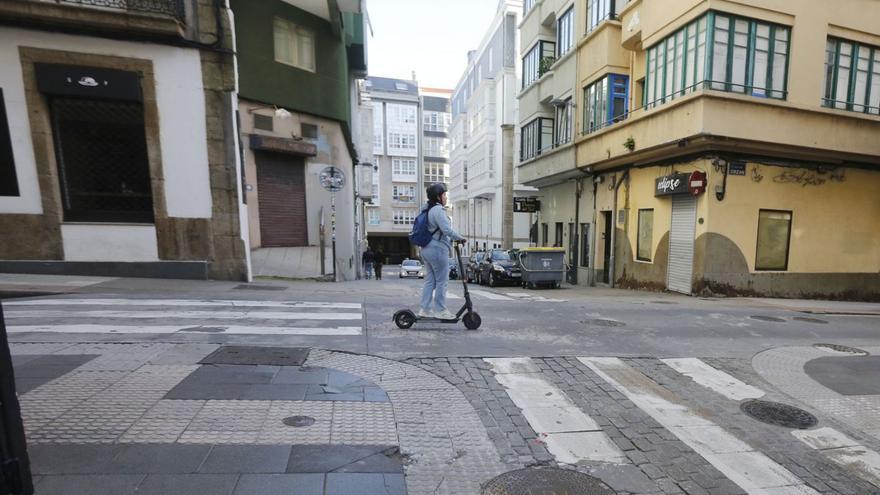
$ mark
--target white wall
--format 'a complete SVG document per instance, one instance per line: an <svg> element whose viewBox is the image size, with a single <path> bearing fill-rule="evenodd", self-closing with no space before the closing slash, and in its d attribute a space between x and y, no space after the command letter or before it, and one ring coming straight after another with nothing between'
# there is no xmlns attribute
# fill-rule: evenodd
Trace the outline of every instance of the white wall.
<svg viewBox="0 0 880 495"><path fill-rule="evenodd" d="M159 261L157 245L156 227L152 225L94 224L62 224L61 229L65 261L111 261L128 262L143 261L152 262Z"/></svg>
<svg viewBox="0 0 880 495"><path fill-rule="evenodd" d="M25 99L19 50L21 46L152 60L154 70L160 132L160 141L167 210L170 217L207 218L212 217L212 203L210 190L203 87L199 51L195 49L76 36L4 27L0 29L0 86L4 91L20 193L19 197L0 197L0 213L42 214L41 200Z"/></svg>

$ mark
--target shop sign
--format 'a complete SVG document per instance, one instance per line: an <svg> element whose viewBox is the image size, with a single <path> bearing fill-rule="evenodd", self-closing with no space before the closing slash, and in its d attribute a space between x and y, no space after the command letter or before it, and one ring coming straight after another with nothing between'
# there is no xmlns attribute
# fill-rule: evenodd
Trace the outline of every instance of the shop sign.
<svg viewBox="0 0 880 495"><path fill-rule="evenodd" d="M514 197L513 202L514 212L531 213L540 212L540 200L534 197Z"/></svg>
<svg viewBox="0 0 880 495"><path fill-rule="evenodd" d="M679 194L689 194L689 182L690 174L684 173L679 173L658 177L655 181L655 197Z"/></svg>
<svg viewBox="0 0 880 495"><path fill-rule="evenodd" d="M135 72L112 69L56 64L36 63L35 70L38 90L43 93L53 95L108 99L130 101L142 101L142 95L139 74Z"/></svg>
<svg viewBox="0 0 880 495"><path fill-rule="evenodd" d="M690 176L688 180L688 189L691 195L697 196L705 192L706 187L707 183L707 177L705 172L699 171L694 171Z"/></svg>
<svg viewBox="0 0 880 495"><path fill-rule="evenodd" d="M303 141L298 141L288 138L284 138L252 134L250 137L250 148L256 150L269 151L305 157L312 157L317 155L317 147L315 144Z"/></svg>

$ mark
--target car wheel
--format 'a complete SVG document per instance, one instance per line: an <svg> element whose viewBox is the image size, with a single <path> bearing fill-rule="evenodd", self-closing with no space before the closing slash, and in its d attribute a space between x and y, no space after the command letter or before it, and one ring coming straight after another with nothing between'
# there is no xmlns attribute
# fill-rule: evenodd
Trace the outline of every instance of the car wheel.
<svg viewBox="0 0 880 495"><path fill-rule="evenodd" d="M488 285L493 288L496 287L496 281L493 273L491 273L489 274Z"/></svg>
<svg viewBox="0 0 880 495"><path fill-rule="evenodd" d="M399 279L400 277L402 280L403 276L404 275L399 275Z"/></svg>

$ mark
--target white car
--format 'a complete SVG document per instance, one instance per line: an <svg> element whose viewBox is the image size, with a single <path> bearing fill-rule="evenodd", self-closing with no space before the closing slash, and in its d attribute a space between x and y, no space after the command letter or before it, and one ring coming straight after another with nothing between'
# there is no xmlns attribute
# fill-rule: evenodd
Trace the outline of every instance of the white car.
<svg viewBox="0 0 880 495"><path fill-rule="evenodd" d="M424 278L424 269L422 263L418 260L406 259L401 263L399 275L399 278L409 277L413 277Z"/></svg>

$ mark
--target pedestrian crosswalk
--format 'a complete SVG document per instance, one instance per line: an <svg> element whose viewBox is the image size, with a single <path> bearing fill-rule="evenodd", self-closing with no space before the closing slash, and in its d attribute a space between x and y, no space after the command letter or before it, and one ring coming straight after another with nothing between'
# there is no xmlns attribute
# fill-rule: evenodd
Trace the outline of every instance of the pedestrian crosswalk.
<svg viewBox="0 0 880 495"><path fill-rule="evenodd" d="M517 301L540 302L556 303L567 302L567 300L562 299L546 297L539 294L526 292L499 292L491 290L481 289L469 289L472 298L477 299L483 299L495 301ZM447 299L462 299L463 291L450 289L447 293Z"/></svg>
<svg viewBox="0 0 880 495"><path fill-rule="evenodd" d="M361 303L344 302L160 299L103 298L59 298L7 302L4 306L8 331L13 333L34 332L66 333L153 334L255 334L321 336L350 336L363 334L363 311Z"/></svg>
<svg viewBox="0 0 880 495"><path fill-rule="evenodd" d="M827 462L863 483L851 493L861 493L864 487L873 486L880 490L880 453L829 426L809 430L772 430L779 438L750 435L739 425L731 424L726 414L713 414L713 409L694 406L691 398L684 397L682 388L669 388L669 380L656 378L677 374L691 379L689 390L702 389L723 403L735 406L741 401L765 396L766 391L746 383L698 358L674 358L654 360L669 368L659 374L645 371L620 358L583 356L573 359L591 371L600 390L619 395L626 407L634 407L658 423L666 433L658 436L655 428L636 427L640 437L652 435L678 440L741 490L749 494L777 495L818 494L813 477L798 464L763 449L775 442L797 445L797 440L824 456ZM616 465L636 463L640 457L622 452L620 445L634 446L620 439L620 432L628 427L617 420L597 419L590 416L585 408L576 404L567 394L577 394L577 388L563 390L559 376L571 377L569 370L539 358L484 358L496 379L556 461L564 464L601 463ZM608 435L617 435L616 442ZM728 407L738 412L739 407Z"/></svg>

